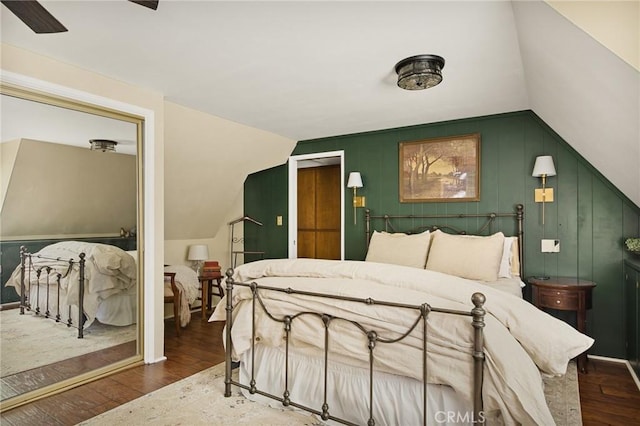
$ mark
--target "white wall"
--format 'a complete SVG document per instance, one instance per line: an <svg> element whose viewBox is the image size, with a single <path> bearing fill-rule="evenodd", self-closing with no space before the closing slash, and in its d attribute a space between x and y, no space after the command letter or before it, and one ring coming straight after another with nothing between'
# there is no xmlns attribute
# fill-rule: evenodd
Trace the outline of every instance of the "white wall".
<svg viewBox="0 0 640 426"><path fill-rule="evenodd" d="M248 174L284 163L295 146L296 141L220 118L166 101L165 109L165 239L171 240L212 239L226 230L226 219L243 191L243 184Z"/></svg>

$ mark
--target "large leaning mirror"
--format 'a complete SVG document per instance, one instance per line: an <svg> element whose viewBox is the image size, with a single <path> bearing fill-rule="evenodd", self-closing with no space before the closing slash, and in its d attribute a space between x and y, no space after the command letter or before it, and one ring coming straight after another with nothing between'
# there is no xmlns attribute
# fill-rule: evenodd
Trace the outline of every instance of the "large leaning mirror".
<svg viewBox="0 0 640 426"><path fill-rule="evenodd" d="M1 163L0 222L1 276L0 345L0 407L3 411L29 401L67 388L142 361L142 325L143 276L138 254L142 252L142 140L143 118L7 85L1 85ZM44 278L48 270L40 266L55 259L79 261L80 252L85 253L82 315L78 317L77 290L81 282L73 273L74 263L66 270L50 272L51 282ZM31 253L44 254L41 258L33 257L25 263L26 277L21 280L21 246ZM56 272L62 275L62 286L55 283ZM75 319L69 327L67 317ZM61 311L63 319L55 321ZM19 285L25 281L25 292Z"/></svg>

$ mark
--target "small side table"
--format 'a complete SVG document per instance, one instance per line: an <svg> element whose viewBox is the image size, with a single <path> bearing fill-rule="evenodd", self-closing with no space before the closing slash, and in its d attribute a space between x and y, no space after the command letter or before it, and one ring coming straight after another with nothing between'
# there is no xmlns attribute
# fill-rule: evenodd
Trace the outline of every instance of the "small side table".
<svg viewBox="0 0 640 426"><path fill-rule="evenodd" d="M575 311L577 316L577 330L582 333L586 333L586 311L592 307L592 293L593 289L596 285L594 282L572 277L551 277L548 279L543 279L532 277L528 279L528 283L532 285L533 293L533 304L540 309L545 308L567 311ZM587 373L587 358L586 351L578 356L578 370L584 373Z"/></svg>
<svg viewBox="0 0 640 426"><path fill-rule="evenodd" d="M220 298L224 297L224 291L221 284L222 277L221 273L216 275L204 276L199 276L198 278L201 284L201 289L202 293L201 297L202 301L202 305L201 309L202 313L202 320L206 320L207 316L207 311L212 309L211 300L213 295L219 296ZM217 291L217 292L213 294L213 289L214 285Z"/></svg>

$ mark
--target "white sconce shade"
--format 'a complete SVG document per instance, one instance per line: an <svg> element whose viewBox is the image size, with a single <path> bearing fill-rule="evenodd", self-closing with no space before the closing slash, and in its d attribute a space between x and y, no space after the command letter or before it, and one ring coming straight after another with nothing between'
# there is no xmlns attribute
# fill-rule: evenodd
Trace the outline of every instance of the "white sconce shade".
<svg viewBox="0 0 640 426"><path fill-rule="evenodd" d="M190 245L187 260L198 261L207 260L209 256L208 245Z"/></svg>
<svg viewBox="0 0 640 426"><path fill-rule="evenodd" d="M347 185L348 188L362 188L363 186L362 178L360 172L350 172Z"/></svg>
<svg viewBox="0 0 640 426"><path fill-rule="evenodd" d="M552 156L538 156L536 159L532 175L533 177L552 176L556 176L556 171L553 160Z"/></svg>
<svg viewBox="0 0 640 426"><path fill-rule="evenodd" d="M556 176L556 171L552 156L537 156L532 174L533 177L540 177L542 181L542 188L535 189L534 196L535 203L536 202L542 203L542 223L544 226L545 220L545 203L552 202L554 201L554 195L553 188L546 188L546 178L550 176Z"/></svg>
<svg viewBox="0 0 640 426"><path fill-rule="evenodd" d="M354 226L356 223L357 207L365 207L365 197L362 196L358 197L357 194L357 188L362 188L363 186L362 178L360 172L350 172L347 185L347 188L353 188L353 196L354 218Z"/></svg>

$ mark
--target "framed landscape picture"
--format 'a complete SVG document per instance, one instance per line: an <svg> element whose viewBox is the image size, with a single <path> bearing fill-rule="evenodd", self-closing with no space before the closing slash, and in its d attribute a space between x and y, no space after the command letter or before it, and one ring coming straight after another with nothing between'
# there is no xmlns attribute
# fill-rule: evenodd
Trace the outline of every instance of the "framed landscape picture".
<svg viewBox="0 0 640 426"><path fill-rule="evenodd" d="M480 177L480 134L475 134L407 142L400 142L399 147L399 184L400 202L445 202L480 201L479 181Z"/></svg>

